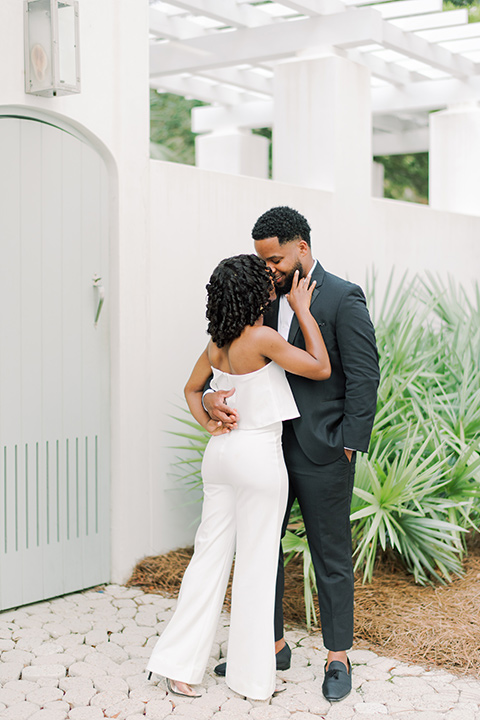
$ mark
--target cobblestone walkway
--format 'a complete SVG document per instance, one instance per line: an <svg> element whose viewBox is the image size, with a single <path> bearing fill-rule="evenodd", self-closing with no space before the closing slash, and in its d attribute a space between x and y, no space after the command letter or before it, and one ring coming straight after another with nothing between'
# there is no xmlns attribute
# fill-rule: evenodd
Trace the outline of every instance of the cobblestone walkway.
<svg viewBox="0 0 480 720"><path fill-rule="evenodd" d="M249 701L229 690L222 679L214 676L212 669L225 649L228 631L228 615L222 615L211 660L204 679L202 698L195 700L177 698L166 693L163 678L148 683L144 669L146 660L170 616L176 601L111 584L101 591L88 591L0 613L0 718L14 720L101 720L106 717L121 720L160 720L177 717L183 720L316 720L349 720L354 717L369 720L480 720L480 681L473 677L457 677L443 671L429 671L362 650L351 651L354 691L342 702L331 706L323 697L321 691L325 653L318 635L309 636L300 631L289 631L287 638L293 650L292 669L277 675L287 682L287 690L269 702Z"/></svg>

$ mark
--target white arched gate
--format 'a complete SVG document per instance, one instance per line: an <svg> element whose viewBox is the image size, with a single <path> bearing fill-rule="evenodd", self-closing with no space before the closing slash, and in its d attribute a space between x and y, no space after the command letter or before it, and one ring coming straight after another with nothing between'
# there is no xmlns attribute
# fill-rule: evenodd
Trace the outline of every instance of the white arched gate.
<svg viewBox="0 0 480 720"><path fill-rule="evenodd" d="M48 124L29 119L0 116L0 610L99 584L109 580L109 352L108 296L94 325L103 295L108 288L108 174L102 158L90 145L68 132Z"/></svg>

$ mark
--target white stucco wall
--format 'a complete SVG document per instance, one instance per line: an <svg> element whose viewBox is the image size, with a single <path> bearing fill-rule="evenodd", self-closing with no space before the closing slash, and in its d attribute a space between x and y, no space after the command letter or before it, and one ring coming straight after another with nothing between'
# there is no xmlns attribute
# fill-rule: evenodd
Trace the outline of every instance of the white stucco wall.
<svg viewBox="0 0 480 720"><path fill-rule="evenodd" d="M110 173L111 199L111 280L107 300L111 310L112 546L112 581L124 581L140 557L184 545L193 538L192 521L199 507L187 507L170 474L172 438L164 431L177 428L168 415L174 413L193 362L206 344L204 312L205 285L215 264L226 255L253 251L249 232L258 215L274 205L289 204L306 215L313 229L313 252L327 269L363 285L366 269L375 264L381 280L387 278L392 266L402 269L448 272L467 283L479 266L480 219L397 202L303 188L277 182L223 174L148 159L148 1L80 0L81 31L82 94L50 99L25 95L23 69L23 4L17 0L2 0L0 7L0 111L59 117L89 138L105 157Z"/></svg>
<svg viewBox="0 0 480 720"><path fill-rule="evenodd" d="M182 429L168 415L179 415L174 406L183 402L183 388L195 361L207 344L205 313L205 286L214 267L223 258L234 254L253 252L251 229L257 217L266 209L276 204L289 204L302 210L308 217L321 216L330 229L329 194L257 179L224 174L172 163L151 161L151 258L150 271L151 305L150 388L151 528L151 545L147 553L164 552L192 540L195 526L190 524L199 514L199 505L185 506L185 498L177 491L178 483L171 477L171 463L176 459L176 452L168 447L176 442L166 431Z"/></svg>
<svg viewBox="0 0 480 720"><path fill-rule="evenodd" d="M242 252L252 252L251 228L259 215L274 205L288 204L306 215L312 228L312 246L314 254L326 269L365 286L366 272L375 266L379 292L384 289L393 267L398 280L406 269L412 274L428 270L445 276L449 273L467 285L477 278L480 264L480 218L432 210L426 206L372 198L362 203L352 202L347 196L270 181L234 176L165 162L151 161L151 251L150 260L151 314L150 379L151 519L151 546L148 552L162 552L181 545L186 536L192 538L194 528L185 527L199 511L199 507L185 507L174 480L168 475L176 452L167 448L174 442L166 430L179 430L178 423L168 417L183 395L183 387L194 363L206 345L205 286L212 270L221 258Z"/></svg>

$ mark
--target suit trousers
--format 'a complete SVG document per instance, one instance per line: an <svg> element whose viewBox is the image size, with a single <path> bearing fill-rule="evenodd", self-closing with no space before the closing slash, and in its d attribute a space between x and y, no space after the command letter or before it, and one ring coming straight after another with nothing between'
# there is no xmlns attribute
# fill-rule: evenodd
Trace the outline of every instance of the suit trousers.
<svg viewBox="0 0 480 720"><path fill-rule="evenodd" d="M175 614L157 642L146 669L174 680L197 684L202 681L213 643L235 552L235 564L228 649L226 682L236 693L257 699L267 699L275 689L275 663L273 622L278 551L288 492L288 479L282 451L282 422L254 430L240 430L211 438L205 451L202 468L204 497L201 523L196 534L194 555L184 575Z"/></svg>
<svg viewBox="0 0 480 720"><path fill-rule="evenodd" d="M354 586L350 516L356 457L355 451L350 462L343 451L341 457L329 464L319 465L308 459L298 442L291 421L284 422L283 449L289 477L289 495L282 533L285 534L293 502L297 497L303 517L315 572L318 594L322 632L325 648L334 651L348 650L353 642L353 600ZM282 603L284 588L284 563L282 550L280 546L277 582L275 617L275 640L283 638L283 614Z"/></svg>

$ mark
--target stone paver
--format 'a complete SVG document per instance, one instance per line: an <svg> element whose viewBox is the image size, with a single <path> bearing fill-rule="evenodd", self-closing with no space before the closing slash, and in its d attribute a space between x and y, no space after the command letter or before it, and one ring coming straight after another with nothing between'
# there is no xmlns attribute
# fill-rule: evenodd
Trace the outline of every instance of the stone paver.
<svg viewBox="0 0 480 720"><path fill-rule="evenodd" d="M302 629L290 629L285 636L292 648L292 668L278 675L286 684L286 691L266 702L243 698L228 688L223 679L214 676L213 667L226 652L229 620L228 614L222 614L207 670L201 687L202 697L196 701L167 694L163 678L155 677L148 682L144 668L152 649L172 614L176 601L117 585L109 585L102 589L91 590L0 613L0 720L102 720L107 717L122 720L231 720L480 720L480 680L473 676L458 676L439 670L430 670L376 654L366 649L354 649L349 654L353 668L353 691L344 701L332 705L324 699L321 690L326 652L319 634L308 634Z"/></svg>

